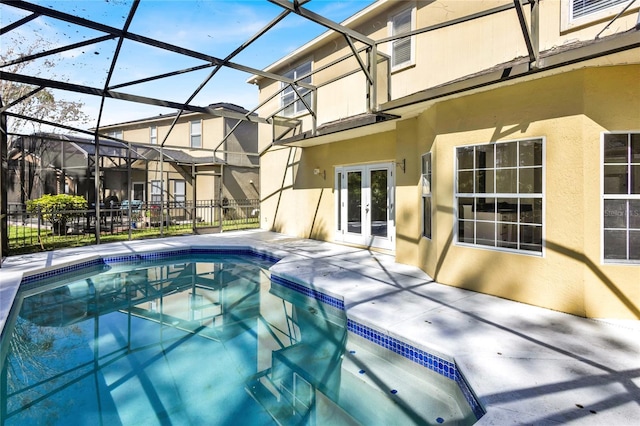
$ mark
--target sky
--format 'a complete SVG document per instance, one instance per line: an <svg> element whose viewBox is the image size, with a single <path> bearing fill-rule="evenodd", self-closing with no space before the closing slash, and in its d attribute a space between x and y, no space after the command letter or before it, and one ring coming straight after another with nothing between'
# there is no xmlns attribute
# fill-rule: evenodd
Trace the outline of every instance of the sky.
<svg viewBox="0 0 640 426"><path fill-rule="evenodd" d="M141 0L130 27L130 32L223 59L284 10L266 0ZM25 63L17 69L3 67L4 71L66 81L100 89L104 88L117 44L117 40L108 40ZM36 52L69 45L104 35L100 32L51 18L41 16L0 36L0 52L5 60L25 53ZM261 70L327 30L323 27L291 13L257 41L233 58L233 62ZM203 61L165 51L126 39L123 44L109 85L115 85L203 64ZM252 110L258 104L258 88L246 82L250 74L223 67L190 104L201 106L219 102L230 102ZM133 0L30 0L35 4L122 29L131 8ZM128 93L182 103L186 101L211 72L212 67L156 81L115 89ZM99 124L104 125L129 121L174 111L130 102L106 99ZM371 4L374 0L352 0L346 1L312 0L303 7L339 23ZM88 123L76 126L87 129L97 126L101 97L54 90L55 98L83 102L83 111L93 119ZM4 27L31 13L2 3L0 7L0 27Z"/></svg>

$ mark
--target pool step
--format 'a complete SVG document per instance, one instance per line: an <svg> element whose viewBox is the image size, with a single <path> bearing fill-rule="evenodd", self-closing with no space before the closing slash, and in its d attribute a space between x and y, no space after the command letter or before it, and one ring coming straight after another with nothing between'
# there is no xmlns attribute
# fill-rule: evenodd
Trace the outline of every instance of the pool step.
<svg viewBox="0 0 640 426"><path fill-rule="evenodd" d="M270 389L261 381L266 379L266 372L262 372L265 374L259 374L246 383L245 389L250 396L263 407L263 408L273 419L276 423L282 426L290 426L303 424L304 418L293 409L290 403L280 396L274 394L275 388Z"/></svg>

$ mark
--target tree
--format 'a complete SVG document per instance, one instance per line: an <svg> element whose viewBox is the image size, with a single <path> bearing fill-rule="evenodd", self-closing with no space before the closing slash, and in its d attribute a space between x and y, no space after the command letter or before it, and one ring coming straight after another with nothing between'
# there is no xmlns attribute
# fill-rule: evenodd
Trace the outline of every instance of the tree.
<svg viewBox="0 0 640 426"><path fill-rule="evenodd" d="M88 123L89 117L82 110L84 104L81 102L56 99L52 90L45 88L34 93L11 107L8 111L17 114L64 125ZM51 49L51 43L38 35L34 35L33 41L29 42L20 34L10 37L3 36L2 48L0 50L0 64L12 63L2 68L6 72L18 74L23 74L27 73L34 76L46 70L49 79L58 62L54 57L50 56L45 58L39 65L35 75L29 61L20 62L15 60ZM8 105L34 91L37 87L5 80L0 80L0 97L4 105ZM43 125L36 121L13 117L9 117L7 124L9 134L30 134L42 131ZM51 132L62 132L59 128L46 129Z"/></svg>

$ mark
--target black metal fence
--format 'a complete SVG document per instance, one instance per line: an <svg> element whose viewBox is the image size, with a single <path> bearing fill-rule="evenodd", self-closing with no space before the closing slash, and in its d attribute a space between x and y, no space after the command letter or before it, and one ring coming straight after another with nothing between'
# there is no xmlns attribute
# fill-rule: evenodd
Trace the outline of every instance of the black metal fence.
<svg viewBox="0 0 640 426"><path fill-rule="evenodd" d="M196 233L207 233L259 227L259 200L224 200L220 201L216 200L201 200L194 202L143 203L134 201L130 203L126 200L119 204L101 205L97 209L93 206L86 210L69 210L50 212L28 212L23 205L8 205L8 227L9 255L14 254L26 253L63 247L87 245L123 240L149 238Z"/></svg>

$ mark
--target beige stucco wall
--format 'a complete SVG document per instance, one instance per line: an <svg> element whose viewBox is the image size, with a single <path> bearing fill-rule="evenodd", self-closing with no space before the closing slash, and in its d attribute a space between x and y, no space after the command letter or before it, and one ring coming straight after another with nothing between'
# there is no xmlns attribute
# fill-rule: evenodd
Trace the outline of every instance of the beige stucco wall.
<svg viewBox="0 0 640 426"><path fill-rule="evenodd" d="M422 240L419 245L419 264L440 282L579 315L597 317L640 318L640 270L639 266L604 264L601 260L601 174L600 143L601 131L636 130L640 127L640 84L640 66L623 66L582 70L513 86L440 104L419 117L423 126L435 128L428 140L435 138L434 169L436 174L434 196L435 216L433 241ZM545 246L543 257L505 253L490 250L457 246L453 241L453 186L455 146L530 137L546 137L544 234ZM398 260L413 263L411 255L401 258L400 253L412 251L408 248L399 252Z"/></svg>
<svg viewBox="0 0 640 426"><path fill-rule="evenodd" d="M333 241L335 227L334 166L389 161L406 161L406 172L396 167L396 261L421 267L439 282L583 316L596 317L640 318L640 270L638 266L605 264L601 261L600 140L602 131L639 130L640 123L640 65L589 68L513 84L427 106L420 116L398 121L395 131L305 149L280 147L266 153L262 159L263 227L293 235ZM541 256L505 252L457 245L454 236L454 151L457 146L521 139L545 138L544 251ZM430 150L433 157L434 181L433 240L421 238L420 156ZM326 170L326 179L312 173L315 168Z"/></svg>
<svg viewBox="0 0 640 426"><path fill-rule="evenodd" d="M379 102L385 102L387 92L395 99L469 75L529 55L516 12L512 9L427 32L414 37L415 64L392 72L390 85L386 81L385 64L379 65ZM313 75L311 83L320 87L317 94L317 125L366 112L366 87L364 75L355 59L351 58ZM386 2L371 16L356 25L356 30L376 41L389 36L388 22L396 14L409 8L415 8L415 28L425 28L505 5L514 5L510 0L436 1L418 1ZM593 40L617 11L599 14L571 27L562 13L564 3L557 0L546 0L539 3L539 50L544 51L560 48L567 44L582 40ZM312 69L317 70L337 59L349 55L351 50L343 38L336 35L323 38L319 44L283 61L269 71L282 74L306 61L312 61ZM609 28L602 33L601 38L635 28L639 6L634 5ZM259 78L260 99L264 100L281 88L281 82ZM267 116L278 110L281 101L279 95L259 109L260 115ZM380 53L391 54L390 42L377 45ZM299 118L305 120L304 130L311 130L309 114L302 114ZM530 6L524 6L526 22L531 23ZM366 62L365 55L361 54L362 61Z"/></svg>

